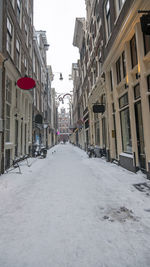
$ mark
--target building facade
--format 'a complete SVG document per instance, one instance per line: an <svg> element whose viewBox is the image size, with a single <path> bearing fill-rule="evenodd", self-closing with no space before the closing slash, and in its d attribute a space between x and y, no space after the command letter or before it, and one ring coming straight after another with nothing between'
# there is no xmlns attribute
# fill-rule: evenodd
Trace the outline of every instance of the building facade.
<svg viewBox="0 0 150 267"><path fill-rule="evenodd" d="M2 72L2 119L3 129L4 133L2 139L2 143L1 172L3 173L5 169L9 167L15 157L18 157L30 153L32 144L32 94L29 92L25 92L17 87L16 83L19 78L26 75L32 77L32 59L33 13L33 0L25 1L14 1L1 1L2 8L1 13L3 10L2 19L2 29L1 27L2 42L1 53L3 57Z"/></svg>
<svg viewBox="0 0 150 267"><path fill-rule="evenodd" d="M50 123L48 117L48 100L50 100L49 96L51 88L51 85L48 72L46 58L46 50L47 52L49 46L48 45L45 31L35 31L34 29L33 44L33 77L36 82L36 90L34 90L33 95L33 144L36 146L41 147L39 146L44 146L48 147L48 139L49 131L48 133L49 123Z"/></svg>
<svg viewBox="0 0 150 267"><path fill-rule="evenodd" d="M70 124L70 115L68 112L67 113L65 108L61 108L60 112L58 112L58 130L59 134L58 139L59 143L61 141L68 141L69 139L70 133L71 133L69 128Z"/></svg>
<svg viewBox="0 0 150 267"><path fill-rule="evenodd" d="M140 169L149 175L150 171L150 147L149 143L150 125L150 98L149 94L150 72L149 64L150 42L150 36L142 33L140 19L142 15L138 10L150 10L150 5L149 1L133 0L117 0L113 1L107 0L86 0L86 11L87 11L84 34L79 26L78 18L76 21L73 44L79 48L80 56L80 73L81 79L80 86L82 94L83 112L83 116L84 124L87 123L84 127L84 133L86 144L94 145L97 156L105 156L107 160L118 161L120 165L132 171ZM105 106L103 113L93 113L93 104L101 104Z"/></svg>
<svg viewBox="0 0 150 267"><path fill-rule="evenodd" d="M3 67L4 59L6 58L4 58L2 49L3 39L2 40L3 34L2 30L3 28L3 1L1 1L0 4L0 174L1 172L2 157L4 154L2 156L2 142L4 134L3 121L3 96L2 79Z"/></svg>
<svg viewBox="0 0 150 267"><path fill-rule="evenodd" d="M126 0L119 4L119 0L114 7L111 2L110 9L116 9L115 16L110 13L111 26L109 31L108 28L108 23L105 19L105 24L106 32L104 40L105 50L103 69L106 75L106 84L108 108L109 126L109 134L111 158L117 158L121 165L132 171L139 169L149 173L150 169L150 147L149 143L150 125L149 85L150 73L149 61L150 43L150 36L142 33L140 19L142 15L137 12L139 10L150 10L150 5L149 1L130 1ZM104 4L104 8L106 8L105 3Z"/></svg>

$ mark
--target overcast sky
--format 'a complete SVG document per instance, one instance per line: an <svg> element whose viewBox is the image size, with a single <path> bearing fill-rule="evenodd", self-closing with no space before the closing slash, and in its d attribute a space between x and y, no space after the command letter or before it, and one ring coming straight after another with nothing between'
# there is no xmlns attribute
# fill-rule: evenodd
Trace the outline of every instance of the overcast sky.
<svg viewBox="0 0 150 267"><path fill-rule="evenodd" d="M72 81L68 81L68 77L71 72L72 63L77 62L78 58L79 58L78 49L72 46L74 32L75 22L75 17L85 17L85 0L34 0L34 25L36 30L45 30L47 34L47 40L50 45L49 50L47 53L47 63L52 66L53 71L55 75L55 79L52 85L56 90L58 92L68 92L72 90ZM59 82L59 74L55 74L55 72L62 72L64 80Z"/></svg>

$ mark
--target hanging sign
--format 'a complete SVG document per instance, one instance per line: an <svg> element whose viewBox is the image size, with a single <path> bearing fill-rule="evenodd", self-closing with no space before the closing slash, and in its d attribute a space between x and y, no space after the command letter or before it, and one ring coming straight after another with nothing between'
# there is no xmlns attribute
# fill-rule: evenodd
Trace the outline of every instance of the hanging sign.
<svg viewBox="0 0 150 267"><path fill-rule="evenodd" d="M105 111L105 106L101 104L97 104L93 105L93 112L96 113L104 113Z"/></svg>
<svg viewBox="0 0 150 267"><path fill-rule="evenodd" d="M26 77L21 77L23 78L18 79L17 84L18 87L23 90L30 90L34 88L35 87L36 87L35 79L34 81L32 78Z"/></svg>

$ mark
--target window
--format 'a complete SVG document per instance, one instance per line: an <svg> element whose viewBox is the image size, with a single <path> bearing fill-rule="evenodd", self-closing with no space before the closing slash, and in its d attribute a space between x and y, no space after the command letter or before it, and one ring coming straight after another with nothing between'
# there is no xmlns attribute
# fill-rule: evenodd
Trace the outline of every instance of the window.
<svg viewBox="0 0 150 267"><path fill-rule="evenodd" d="M11 107L12 91L12 82L7 76L6 83L6 119L5 130L5 134L6 142L10 142L10 129L11 113Z"/></svg>
<svg viewBox="0 0 150 267"><path fill-rule="evenodd" d="M16 87L16 109L18 106L18 91Z"/></svg>
<svg viewBox="0 0 150 267"><path fill-rule="evenodd" d="M135 100L139 98L140 98L140 84L136 84L138 85L134 86L134 96Z"/></svg>
<svg viewBox="0 0 150 267"><path fill-rule="evenodd" d="M122 66L123 74L123 78L125 78L126 74L126 62L125 55L125 51L123 51L122 54Z"/></svg>
<svg viewBox="0 0 150 267"><path fill-rule="evenodd" d="M10 55L12 55L12 45L13 31L13 27L11 22L9 18L7 18L7 39L6 48Z"/></svg>
<svg viewBox="0 0 150 267"><path fill-rule="evenodd" d="M143 34L144 42L144 46L145 56L150 50L150 35L147 35Z"/></svg>
<svg viewBox="0 0 150 267"><path fill-rule="evenodd" d="M17 19L20 26L21 14L21 0L17 0Z"/></svg>
<svg viewBox="0 0 150 267"><path fill-rule="evenodd" d="M115 0L116 14L118 18L118 16L126 0Z"/></svg>
<svg viewBox="0 0 150 267"><path fill-rule="evenodd" d="M25 0L25 6L28 14L29 3L29 0Z"/></svg>
<svg viewBox="0 0 150 267"><path fill-rule="evenodd" d="M10 166L10 149L6 149L5 152L5 169L8 169Z"/></svg>
<svg viewBox="0 0 150 267"><path fill-rule="evenodd" d="M128 107L120 111L121 128L122 134L122 140L123 152L132 153L132 146L131 137L130 124L130 120L129 109ZM126 92L126 94L119 98L119 108L122 108L128 105L128 95Z"/></svg>
<svg viewBox="0 0 150 267"><path fill-rule="evenodd" d="M29 52L31 59L32 57L32 42L30 38L29 43Z"/></svg>
<svg viewBox="0 0 150 267"><path fill-rule="evenodd" d="M103 149L106 149L107 142L107 138L106 125L106 119L104 116L102 119L102 137ZM106 151L105 152L106 154Z"/></svg>
<svg viewBox="0 0 150 267"><path fill-rule="evenodd" d="M6 99L7 103L11 104L12 90L12 82L7 76L6 83Z"/></svg>
<svg viewBox="0 0 150 267"><path fill-rule="evenodd" d="M20 43L16 38L16 65L19 70L20 68Z"/></svg>
<svg viewBox="0 0 150 267"><path fill-rule="evenodd" d="M28 27L26 23L24 24L25 34L26 45L28 46Z"/></svg>
<svg viewBox="0 0 150 267"><path fill-rule="evenodd" d="M120 109L127 105L128 105L128 93L125 94L119 98L119 107Z"/></svg>
<svg viewBox="0 0 150 267"><path fill-rule="evenodd" d="M109 0L107 0L105 6L105 11L106 21L107 33L107 37L108 39L111 33L111 28L110 13L110 4Z"/></svg>
<svg viewBox="0 0 150 267"><path fill-rule="evenodd" d="M136 66L138 62L137 55L136 40L135 34L130 41L130 45L131 55L132 68L134 68L135 64Z"/></svg>
<svg viewBox="0 0 150 267"><path fill-rule="evenodd" d="M113 91L113 87L112 76L112 71L110 69L110 87L111 91Z"/></svg>
<svg viewBox="0 0 150 267"><path fill-rule="evenodd" d="M98 114L95 113L94 115L95 125L94 123L95 129L95 145L100 145L100 130L99 123Z"/></svg>
<svg viewBox="0 0 150 267"><path fill-rule="evenodd" d="M121 9L125 1L126 0L118 0L118 4L119 10Z"/></svg>
<svg viewBox="0 0 150 267"><path fill-rule="evenodd" d="M14 7L14 0L9 1L12 3L13 9Z"/></svg>
<svg viewBox="0 0 150 267"><path fill-rule="evenodd" d="M121 81L121 63L120 56L116 63L116 69L117 79L117 83L118 85Z"/></svg>
<svg viewBox="0 0 150 267"><path fill-rule="evenodd" d="M150 75L147 76L147 81L148 91L150 91Z"/></svg>
<svg viewBox="0 0 150 267"><path fill-rule="evenodd" d="M131 136L130 125L130 121L129 108L127 108L123 110L120 113L121 126L122 138L122 142L123 152L130 153L132 153L132 145Z"/></svg>
<svg viewBox="0 0 150 267"><path fill-rule="evenodd" d="M25 55L24 56L24 62L25 70L27 73L27 59Z"/></svg>

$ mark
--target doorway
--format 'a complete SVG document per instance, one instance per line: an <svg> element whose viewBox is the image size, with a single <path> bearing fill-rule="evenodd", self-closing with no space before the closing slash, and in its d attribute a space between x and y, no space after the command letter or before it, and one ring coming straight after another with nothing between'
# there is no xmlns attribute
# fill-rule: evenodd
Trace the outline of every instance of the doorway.
<svg viewBox="0 0 150 267"><path fill-rule="evenodd" d="M18 155L18 120L15 120L15 157L19 156Z"/></svg>
<svg viewBox="0 0 150 267"><path fill-rule="evenodd" d="M139 166L141 170L146 170L146 161L144 145L144 138L143 127L142 112L141 105L141 101L135 103L135 116L136 126L137 140L138 156L139 162Z"/></svg>

